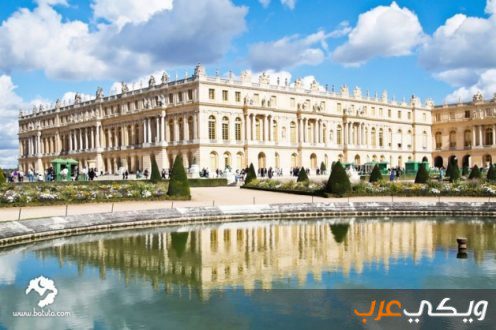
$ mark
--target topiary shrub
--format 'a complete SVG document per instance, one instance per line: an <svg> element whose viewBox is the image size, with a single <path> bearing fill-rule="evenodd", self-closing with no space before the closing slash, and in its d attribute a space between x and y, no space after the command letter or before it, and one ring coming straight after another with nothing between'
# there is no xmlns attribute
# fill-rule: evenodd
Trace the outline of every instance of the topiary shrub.
<svg viewBox="0 0 496 330"><path fill-rule="evenodd" d="M257 177L256 172L254 168L253 163L251 163L248 169L247 176L246 174L245 184L248 184L252 181L257 179Z"/></svg>
<svg viewBox="0 0 496 330"><path fill-rule="evenodd" d="M344 168L338 160L332 168L330 176L325 188L325 192L337 195L342 196L351 191L351 184L348 176Z"/></svg>
<svg viewBox="0 0 496 330"><path fill-rule="evenodd" d="M480 179L481 177L481 173L477 165L474 165L472 169L468 178L469 179L471 180L476 179Z"/></svg>
<svg viewBox="0 0 496 330"><path fill-rule="evenodd" d="M308 176L304 167L302 167L299 172L298 175L297 182L308 182L309 180Z"/></svg>
<svg viewBox="0 0 496 330"><path fill-rule="evenodd" d="M0 169L0 186L6 183L6 180L3 169L1 167Z"/></svg>
<svg viewBox="0 0 496 330"><path fill-rule="evenodd" d="M453 158L448 166L449 169L450 167L450 173L449 178L450 176L450 182L455 182L459 180L460 178L460 172L456 159ZM447 172L448 174L448 171Z"/></svg>
<svg viewBox="0 0 496 330"><path fill-rule="evenodd" d="M155 157L156 156L152 154L151 157L151 169L150 182L155 183L159 182L161 180L161 176Z"/></svg>
<svg viewBox="0 0 496 330"><path fill-rule="evenodd" d="M445 176L451 178L452 172L452 160L448 160L448 164L446 169Z"/></svg>
<svg viewBox="0 0 496 330"><path fill-rule="evenodd" d="M334 225L330 225L330 228L335 241L337 244L344 242L345 239L347 235L349 227L349 224L332 224Z"/></svg>
<svg viewBox="0 0 496 330"><path fill-rule="evenodd" d="M382 181L383 179L379 166L376 164L373 169L370 175L369 182L373 183L376 182Z"/></svg>
<svg viewBox="0 0 496 330"><path fill-rule="evenodd" d="M469 174L469 170L468 166L464 166L462 169L462 176L467 176Z"/></svg>
<svg viewBox="0 0 496 330"><path fill-rule="evenodd" d="M415 182L415 183L422 184L428 183L429 179L429 173L426 168L426 165L422 163L419 168L416 175Z"/></svg>
<svg viewBox="0 0 496 330"><path fill-rule="evenodd" d="M321 174L325 173L327 169L326 170L326 166L324 162L321 162L320 169Z"/></svg>
<svg viewBox="0 0 496 330"><path fill-rule="evenodd" d="M170 175L170 179L167 194L168 196L181 197L191 197L189 184L185 170L183 165L182 156L178 155L175 160Z"/></svg>
<svg viewBox="0 0 496 330"><path fill-rule="evenodd" d="M487 180L492 181L496 181L496 170L493 165L494 164L490 164L487 175Z"/></svg>

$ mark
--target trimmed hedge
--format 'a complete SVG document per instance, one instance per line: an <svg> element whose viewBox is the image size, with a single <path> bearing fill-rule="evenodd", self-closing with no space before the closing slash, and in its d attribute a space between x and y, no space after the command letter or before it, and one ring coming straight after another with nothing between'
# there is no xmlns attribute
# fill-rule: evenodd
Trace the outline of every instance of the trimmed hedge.
<svg viewBox="0 0 496 330"><path fill-rule="evenodd" d="M492 163L491 163L487 173L487 180L492 181L496 181L496 170L493 165Z"/></svg>
<svg viewBox="0 0 496 330"><path fill-rule="evenodd" d="M175 160L173 166L172 171L170 175L170 179L167 194L169 196L191 197L190 189L186 173L183 165L182 156L178 155Z"/></svg>
<svg viewBox="0 0 496 330"><path fill-rule="evenodd" d="M326 166L324 162L321 162L320 169L322 175L323 172L324 174L327 169Z"/></svg>
<svg viewBox="0 0 496 330"><path fill-rule="evenodd" d="M370 175L369 182L373 183L374 182L382 181L383 179L383 178L382 174L378 165L376 164L373 169Z"/></svg>
<svg viewBox="0 0 496 330"><path fill-rule="evenodd" d="M152 154L151 157L151 169L150 182L155 183L156 183L162 180L156 160L155 155Z"/></svg>
<svg viewBox="0 0 496 330"><path fill-rule="evenodd" d="M3 169L1 167L0 170L0 185L2 185L6 183L6 180Z"/></svg>
<svg viewBox="0 0 496 330"><path fill-rule="evenodd" d="M351 184L348 176L344 168L338 160L333 167L327 183L325 188L325 192L339 196L342 196L352 191Z"/></svg>
<svg viewBox="0 0 496 330"><path fill-rule="evenodd" d="M257 179L257 177L256 172L254 168L253 163L251 163L248 169L248 171L245 180L245 184L247 184L256 179Z"/></svg>
<svg viewBox="0 0 496 330"><path fill-rule="evenodd" d="M297 182L308 182L309 180L308 176L304 167L301 167L298 174Z"/></svg>
<svg viewBox="0 0 496 330"><path fill-rule="evenodd" d="M426 166L422 163L419 168L416 175L415 179L415 183L422 184L424 184L428 182L430 178L429 176L429 172L427 171Z"/></svg>
<svg viewBox="0 0 496 330"><path fill-rule="evenodd" d="M473 179L480 179L481 177L481 173L477 165L474 165L472 169L468 178L468 179L472 180Z"/></svg>
<svg viewBox="0 0 496 330"><path fill-rule="evenodd" d="M450 172L449 176L450 178L450 182L455 182L459 180L460 178L461 177L459 168L456 159L452 159L452 160L448 166L449 172ZM448 174L448 169L447 171L447 176Z"/></svg>

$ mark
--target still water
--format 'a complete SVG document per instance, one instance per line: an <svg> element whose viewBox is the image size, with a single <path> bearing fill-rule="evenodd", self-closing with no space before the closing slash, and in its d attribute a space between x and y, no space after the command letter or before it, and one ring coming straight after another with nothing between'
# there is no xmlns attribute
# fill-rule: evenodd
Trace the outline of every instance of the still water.
<svg viewBox="0 0 496 330"><path fill-rule="evenodd" d="M488 219L389 219L357 219L297 221L248 222L183 228L159 228L64 238L0 251L0 329L137 329L173 329L210 328L215 329L277 327L302 327L326 325L326 307L323 303L302 303L300 293L314 292L316 296L325 289L440 289L445 288L496 289L496 222ZM13 313L21 311L41 311L37 304L47 294L25 293L30 281L40 276L51 279L57 291L54 303L42 309L54 312L69 312L69 317L14 317ZM457 258L457 236L468 237L468 248L466 259ZM266 320L283 320L269 325Z"/></svg>

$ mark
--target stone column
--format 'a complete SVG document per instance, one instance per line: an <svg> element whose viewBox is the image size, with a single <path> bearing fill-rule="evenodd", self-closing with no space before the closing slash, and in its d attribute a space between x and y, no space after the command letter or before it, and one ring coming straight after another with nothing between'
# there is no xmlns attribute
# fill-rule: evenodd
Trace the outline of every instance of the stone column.
<svg viewBox="0 0 496 330"><path fill-rule="evenodd" d="M160 124L159 117L155 117L156 129L155 139L155 143L157 143L159 141L160 133Z"/></svg>
<svg viewBox="0 0 496 330"><path fill-rule="evenodd" d="M165 111L161 111L160 118L160 141L163 142L165 141Z"/></svg>
<svg viewBox="0 0 496 330"><path fill-rule="evenodd" d="M73 135L71 130L67 136L69 141L69 150L67 151L72 151L73 149L73 137L72 139Z"/></svg>
<svg viewBox="0 0 496 330"><path fill-rule="evenodd" d="M261 139L265 142L269 141L268 140L268 130L267 123L268 121L267 116L263 116L264 120L262 120L263 124L263 139Z"/></svg>
<svg viewBox="0 0 496 330"><path fill-rule="evenodd" d="M37 154L41 154L41 132L38 132L37 135Z"/></svg>
<svg viewBox="0 0 496 330"><path fill-rule="evenodd" d="M348 124L346 123L343 124L342 141L343 145L346 145L348 141L347 142L347 138Z"/></svg>
<svg viewBox="0 0 496 330"><path fill-rule="evenodd" d="M189 127L188 116L186 115L184 116L183 117L183 131L184 141L189 141Z"/></svg>
<svg viewBox="0 0 496 330"><path fill-rule="evenodd" d="M145 118L143 122L143 129L144 135L143 133L144 137L144 143L148 143L148 127L147 120L149 119Z"/></svg>
<svg viewBox="0 0 496 330"><path fill-rule="evenodd" d="M251 119L251 135L250 133L251 139L249 140L254 141L256 137L255 122L256 119L254 114L252 114L250 115Z"/></svg>
<svg viewBox="0 0 496 330"><path fill-rule="evenodd" d="M151 118L147 118L147 142L150 143L152 142L152 138L151 125Z"/></svg>
<svg viewBox="0 0 496 330"><path fill-rule="evenodd" d="M297 121L298 139L298 143L303 143L303 136L302 132L303 128L302 120L300 117ZM291 136L291 131L290 134Z"/></svg>
<svg viewBox="0 0 496 330"><path fill-rule="evenodd" d="M496 125L493 125L492 128L492 145L495 146L496 144Z"/></svg>
<svg viewBox="0 0 496 330"><path fill-rule="evenodd" d="M84 142L85 140L84 148L85 150L89 149L88 146L88 133L87 128L84 128Z"/></svg>
<svg viewBox="0 0 496 330"><path fill-rule="evenodd" d="M479 145L482 146L484 145L483 136L484 126L480 125L482 126L479 126Z"/></svg>
<svg viewBox="0 0 496 330"><path fill-rule="evenodd" d="M96 127L95 137L96 141L95 146L97 149L100 148L100 126L98 123Z"/></svg>
<svg viewBox="0 0 496 330"><path fill-rule="evenodd" d="M472 129L472 147L475 147L477 145L476 140L476 132L477 126L473 126Z"/></svg>

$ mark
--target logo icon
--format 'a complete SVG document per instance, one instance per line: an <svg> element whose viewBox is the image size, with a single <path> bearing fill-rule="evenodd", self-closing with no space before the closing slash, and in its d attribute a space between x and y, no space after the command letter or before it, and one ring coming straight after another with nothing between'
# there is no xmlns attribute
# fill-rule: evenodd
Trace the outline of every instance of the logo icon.
<svg viewBox="0 0 496 330"><path fill-rule="evenodd" d="M54 281L50 279L43 276L41 276L31 280L27 289L26 290L26 296L33 290L38 293L40 297L43 297L47 291L49 292L45 297L38 302L38 307L42 308L49 305L54 303L56 295L58 294L58 290L55 286Z"/></svg>

